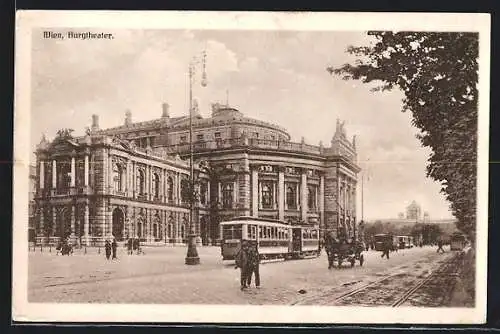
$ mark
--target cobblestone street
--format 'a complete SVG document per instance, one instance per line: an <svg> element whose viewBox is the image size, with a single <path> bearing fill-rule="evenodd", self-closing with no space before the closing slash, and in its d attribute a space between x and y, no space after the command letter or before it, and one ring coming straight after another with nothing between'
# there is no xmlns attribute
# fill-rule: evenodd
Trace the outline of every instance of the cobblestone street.
<svg viewBox="0 0 500 334"><path fill-rule="evenodd" d="M261 265L261 289L253 287L245 291L239 290L239 270L235 270L232 263L223 263L220 256L220 249L216 247L198 247L201 260L200 266L188 266L184 264L186 247L150 247L145 249L145 255L127 255L123 248L119 249L118 260L107 261L102 253L98 254L96 249L89 249L86 255L80 249L72 256L56 256L55 251L49 252L31 251L29 258L29 278L28 297L30 302L122 303L207 304L269 304L286 305L300 303L303 299L329 291L331 297L332 291L340 293L361 282L367 282L392 271L403 271L418 262L420 266L430 265L445 260L451 253L437 254L435 247L415 248L392 253L389 260L380 258L380 252L370 251L365 253L366 262L362 268L358 263L352 269L347 262L343 268L327 270L327 260L324 251L319 258L289 261L265 262Z"/></svg>

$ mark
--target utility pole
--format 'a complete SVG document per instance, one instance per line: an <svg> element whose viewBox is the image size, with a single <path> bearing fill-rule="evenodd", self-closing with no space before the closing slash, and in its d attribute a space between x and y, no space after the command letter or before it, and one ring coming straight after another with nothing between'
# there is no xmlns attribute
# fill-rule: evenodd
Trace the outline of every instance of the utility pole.
<svg viewBox="0 0 500 334"><path fill-rule="evenodd" d="M194 165L193 148L193 127L192 123L193 115L193 85L195 70L196 63L198 63L194 57L189 66L189 121L190 165L190 174L189 197L189 230L187 254L185 260L185 264L190 265L196 265L200 264L200 259L197 251L196 242L197 236L193 220L194 218L194 206L197 199L195 195ZM205 88L207 84L206 69L206 53L203 51L202 58L202 64L203 68L201 85Z"/></svg>

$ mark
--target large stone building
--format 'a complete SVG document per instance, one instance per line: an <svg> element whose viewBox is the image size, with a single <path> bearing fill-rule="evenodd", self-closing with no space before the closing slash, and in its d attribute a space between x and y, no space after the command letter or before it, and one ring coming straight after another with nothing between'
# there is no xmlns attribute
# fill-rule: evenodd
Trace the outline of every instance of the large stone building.
<svg viewBox="0 0 500 334"><path fill-rule="evenodd" d="M44 242L63 236L70 236L72 240L86 244L99 244L112 235L119 240L133 235L151 243L185 243L190 229L190 215L189 116L170 118L168 104L163 104L161 117L152 121L133 123L130 111L126 111L124 125L100 130L98 116L94 114L91 126L83 137L73 137L69 130L61 130L52 142L42 139L37 149L36 225L38 240ZM316 225L336 233L356 237L356 188L358 171L355 138L348 140L343 125L339 119L329 147L309 145L304 142L294 143L286 130L273 124L249 118L235 108L214 103L211 117L202 118L195 104L193 121L194 176L196 193L193 214L193 229L202 244L216 244L220 237L219 222L237 216L252 216L278 219L290 224Z"/></svg>
<svg viewBox="0 0 500 334"><path fill-rule="evenodd" d="M421 207L416 201L412 201L412 202L406 209L406 218L409 220L420 221L421 219Z"/></svg>

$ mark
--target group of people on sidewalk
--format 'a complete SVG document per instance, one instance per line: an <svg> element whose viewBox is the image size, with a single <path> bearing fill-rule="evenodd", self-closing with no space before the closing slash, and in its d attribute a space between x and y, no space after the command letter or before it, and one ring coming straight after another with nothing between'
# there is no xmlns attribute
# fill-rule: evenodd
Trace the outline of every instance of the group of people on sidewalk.
<svg viewBox="0 0 500 334"><path fill-rule="evenodd" d="M105 242L105 251L106 259L108 260L113 259L117 259L117 244L116 239L113 238L113 241L110 241L108 238Z"/></svg>
<svg viewBox="0 0 500 334"><path fill-rule="evenodd" d="M258 289L260 286L260 275L259 271L260 257L258 250L257 242L245 240L242 240L240 248L236 254L235 263L235 269L240 268L240 277L241 291L251 286L252 276L255 275L255 285Z"/></svg>

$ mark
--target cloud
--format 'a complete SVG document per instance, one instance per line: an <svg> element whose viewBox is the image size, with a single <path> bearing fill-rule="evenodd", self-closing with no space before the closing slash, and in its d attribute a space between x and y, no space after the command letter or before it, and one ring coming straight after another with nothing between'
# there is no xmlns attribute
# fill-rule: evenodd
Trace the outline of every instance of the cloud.
<svg viewBox="0 0 500 334"><path fill-rule="evenodd" d="M210 115L210 102L226 100L226 90L229 90L229 101L248 116L277 124L288 129L293 141L299 141L303 135L307 143L318 144L320 140L328 147L335 131L336 117L345 120L347 133L350 139L356 134L360 165L369 157L372 162L367 165L372 178L365 186L365 217L395 217L413 198L434 216L448 216L448 205L439 192L439 185L424 176L428 150L422 148L415 136L418 130L411 126L411 115L400 111L402 95L399 91L372 94L369 85L342 80L327 73L327 65L339 66L353 58L344 51L350 45L363 45L370 41L365 34L352 32L271 32L259 31L117 30L112 43L88 42L54 43L35 38L33 42L32 105L32 144L33 148L44 131L50 138L61 127L71 127L81 134L95 112L99 114L102 128L122 124L126 108L131 110L135 121L152 119L161 116L161 103L166 100L171 106L171 116L187 114L188 98L188 66L193 57L206 50L208 87L200 87L201 66L197 67L193 94L198 100L203 115Z"/></svg>

